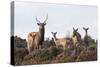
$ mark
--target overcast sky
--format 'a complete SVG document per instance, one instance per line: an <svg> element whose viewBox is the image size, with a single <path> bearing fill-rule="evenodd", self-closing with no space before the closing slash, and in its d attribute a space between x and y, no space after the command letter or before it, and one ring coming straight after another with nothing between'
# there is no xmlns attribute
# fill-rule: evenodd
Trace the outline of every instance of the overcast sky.
<svg viewBox="0 0 100 67"><path fill-rule="evenodd" d="M83 38L85 34L85 30L84 32L83 27L89 27L88 34L93 38L97 39L98 36L97 35L98 31L97 33L97 7L95 6L87 6L73 5L57 4L47 4L42 3L20 2L15 2L15 17L14 15L15 21L14 19L15 23L15 35L16 35L22 38L26 38L28 33L30 32L37 31L38 31L38 28L37 23L35 18L37 15L38 21L39 19L42 23L45 20L47 13L48 15L47 25L45 27L45 37L52 37L51 31L52 32L58 32L57 35L58 36L70 36L72 35L73 27L78 28L79 28L78 32L80 33Z"/></svg>

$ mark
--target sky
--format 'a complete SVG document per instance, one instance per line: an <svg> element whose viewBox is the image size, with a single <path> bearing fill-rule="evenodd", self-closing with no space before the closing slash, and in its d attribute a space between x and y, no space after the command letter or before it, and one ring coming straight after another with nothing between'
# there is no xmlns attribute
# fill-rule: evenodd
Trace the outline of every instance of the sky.
<svg viewBox="0 0 100 67"><path fill-rule="evenodd" d="M38 27L37 22L35 18L36 16L42 23L45 19L47 14L48 14L48 19L46 23L47 23L45 27L45 38L49 37L49 38L53 37L51 33L52 32L57 32L57 37L71 37L73 31L73 27L76 28L78 28L78 32L81 34L82 38L83 38L85 34L85 30L84 32L83 27L89 27L88 34L90 36L95 39L99 38L98 37L98 26L97 28L98 24L97 20L98 16L97 7L95 6L78 5L62 4L57 4L41 3L25 2L15 2L15 6L13 7L15 7L14 18L14 34L22 38L26 39L29 32L36 32L38 31Z"/></svg>

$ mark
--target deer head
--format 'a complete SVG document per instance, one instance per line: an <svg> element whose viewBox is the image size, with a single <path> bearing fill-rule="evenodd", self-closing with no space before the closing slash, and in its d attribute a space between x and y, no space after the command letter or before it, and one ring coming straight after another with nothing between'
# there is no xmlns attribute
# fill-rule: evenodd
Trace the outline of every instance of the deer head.
<svg viewBox="0 0 100 67"><path fill-rule="evenodd" d="M57 32L50 32L54 35L52 36L56 36Z"/></svg>
<svg viewBox="0 0 100 67"><path fill-rule="evenodd" d="M46 24L47 18L48 20L48 15L47 15L45 20L42 22L40 22L37 18L36 16L36 20L38 23L37 24L39 27L39 29L43 29Z"/></svg>
<svg viewBox="0 0 100 67"><path fill-rule="evenodd" d="M89 28L87 28L83 27L83 31L84 29L87 36L87 32Z"/></svg>
<svg viewBox="0 0 100 67"><path fill-rule="evenodd" d="M73 37L77 34L78 28L76 30L73 26Z"/></svg>
<svg viewBox="0 0 100 67"><path fill-rule="evenodd" d="M57 32L51 32L54 38L56 39L56 36Z"/></svg>

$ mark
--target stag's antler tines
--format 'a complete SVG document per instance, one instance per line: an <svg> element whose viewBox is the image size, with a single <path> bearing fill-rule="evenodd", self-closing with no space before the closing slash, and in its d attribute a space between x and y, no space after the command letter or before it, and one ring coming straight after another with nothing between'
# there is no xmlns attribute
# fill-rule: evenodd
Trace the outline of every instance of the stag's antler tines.
<svg viewBox="0 0 100 67"><path fill-rule="evenodd" d="M37 19L37 15L36 17L36 21L40 23L41 22Z"/></svg>
<svg viewBox="0 0 100 67"><path fill-rule="evenodd" d="M47 13L46 20L45 18L44 23L46 22L48 18L48 14Z"/></svg>

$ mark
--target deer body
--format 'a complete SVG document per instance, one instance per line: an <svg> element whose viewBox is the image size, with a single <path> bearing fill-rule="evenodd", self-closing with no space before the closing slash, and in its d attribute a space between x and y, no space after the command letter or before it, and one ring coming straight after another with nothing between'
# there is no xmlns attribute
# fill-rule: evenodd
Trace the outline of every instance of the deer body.
<svg viewBox="0 0 100 67"><path fill-rule="evenodd" d="M56 35L57 32L53 33L54 32L50 32L53 34L54 40L55 43L58 48L59 45L63 46L64 50L66 48L69 43L70 45L71 38L66 38L68 37L62 38L57 38Z"/></svg>
<svg viewBox="0 0 100 67"><path fill-rule="evenodd" d="M39 28L38 32L31 32L28 34L27 41L27 47L29 52L33 51L33 49L39 49L39 46L40 48L42 44L43 44L45 32L45 27L43 27L47 24L46 23L48 17L46 17L46 20L42 23L36 18L37 23L38 21L37 25L39 26Z"/></svg>
<svg viewBox="0 0 100 67"><path fill-rule="evenodd" d="M84 40L83 40L87 47L88 45L89 47L89 38L88 40L89 37L87 32L89 28L82 27L84 28L82 29L86 31L85 32Z"/></svg>

